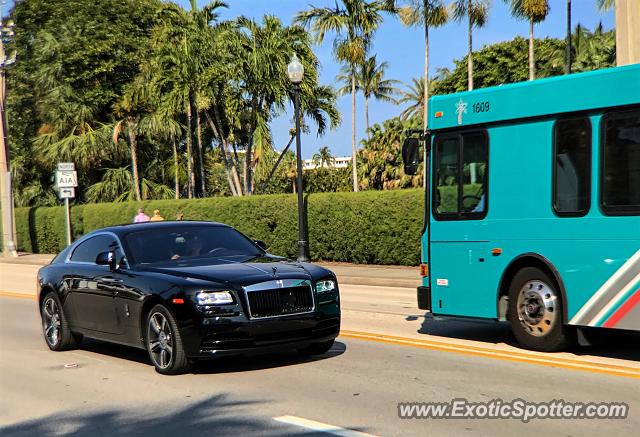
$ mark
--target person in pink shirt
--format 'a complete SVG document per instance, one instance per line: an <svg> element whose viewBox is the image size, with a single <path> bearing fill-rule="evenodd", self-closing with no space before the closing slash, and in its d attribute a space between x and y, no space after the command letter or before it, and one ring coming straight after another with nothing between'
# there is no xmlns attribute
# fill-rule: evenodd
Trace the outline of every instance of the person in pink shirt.
<svg viewBox="0 0 640 437"><path fill-rule="evenodd" d="M150 217L145 214L144 211L144 207L143 209L142 207L138 209L138 213L134 218L133 222L135 223L139 223L146 222L150 221Z"/></svg>

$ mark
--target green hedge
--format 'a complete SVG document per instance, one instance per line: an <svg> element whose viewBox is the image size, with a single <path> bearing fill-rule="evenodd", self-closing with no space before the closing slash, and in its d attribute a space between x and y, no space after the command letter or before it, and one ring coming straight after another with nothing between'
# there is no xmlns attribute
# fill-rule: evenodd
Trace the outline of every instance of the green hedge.
<svg viewBox="0 0 640 437"><path fill-rule="evenodd" d="M424 198L422 190L398 190L394 191L371 191L356 193L320 193L307 195L311 257L316 260L377 264L416 265L420 258L420 232L422 227ZM143 206L149 215L156 207L166 219L174 219L178 213L183 213L186 220L208 220L222 222L233 226L252 238L264 240L272 253L292 257L297 255L297 202L294 194L256 196L237 198L217 198L153 201L79 205L72 207L72 225L74 238L101 227L131 222L139 206ZM55 253L66 245L63 207L16 208L16 216L19 250L37 253Z"/></svg>

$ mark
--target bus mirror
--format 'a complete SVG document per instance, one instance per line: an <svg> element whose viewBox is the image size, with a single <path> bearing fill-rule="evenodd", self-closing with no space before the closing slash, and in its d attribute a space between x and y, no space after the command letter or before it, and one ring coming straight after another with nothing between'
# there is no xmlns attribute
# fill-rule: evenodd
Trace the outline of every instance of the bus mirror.
<svg viewBox="0 0 640 437"><path fill-rule="evenodd" d="M402 151L402 157L404 166L404 170L405 174L410 175L415 175L417 171L419 163L419 152L420 140L415 137L409 137L404 140Z"/></svg>

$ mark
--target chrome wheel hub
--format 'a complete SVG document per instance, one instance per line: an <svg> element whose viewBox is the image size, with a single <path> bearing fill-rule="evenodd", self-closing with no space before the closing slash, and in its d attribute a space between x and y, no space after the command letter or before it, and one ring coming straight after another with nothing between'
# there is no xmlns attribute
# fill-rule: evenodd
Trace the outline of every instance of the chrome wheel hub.
<svg viewBox="0 0 640 437"><path fill-rule="evenodd" d="M154 364L161 368L166 368L170 366L173 355L173 345L171 329L169 322L162 313L156 312L149 317L149 322L147 330L147 334L150 356Z"/></svg>
<svg viewBox="0 0 640 437"><path fill-rule="evenodd" d="M525 283L518 293L517 304L517 309L519 321L528 333L534 336L539 337L544 336L554 327L558 320L559 315L557 313L558 301L558 297L553 288L544 282L539 280L532 280Z"/></svg>
<svg viewBox="0 0 640 437"><path fill-rule="evenodd" d="M52 298L47 298L43 305L42 314L44 335L47 342L50 346L56 346L60 339L61 317L57 302Z"/></svg>

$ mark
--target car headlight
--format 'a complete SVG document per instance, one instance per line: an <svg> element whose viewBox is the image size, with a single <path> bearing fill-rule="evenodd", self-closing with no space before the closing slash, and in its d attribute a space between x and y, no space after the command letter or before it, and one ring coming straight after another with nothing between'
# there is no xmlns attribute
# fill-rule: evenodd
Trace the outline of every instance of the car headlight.
<svg viewBox="0 0 640 437"><path fill-rule="evenodd" d="M336 284L334 280L324 280L316 282L316 290L318 293L322 293L332 291L336 288Z"/></svg>
<svg viewBox="0 0 640 437"><path fill-rule="evenodd" d="M232 294L228 291L200 291L196 296L196 300L198 305L216 305L231 304L234 302Z"/></svg>

